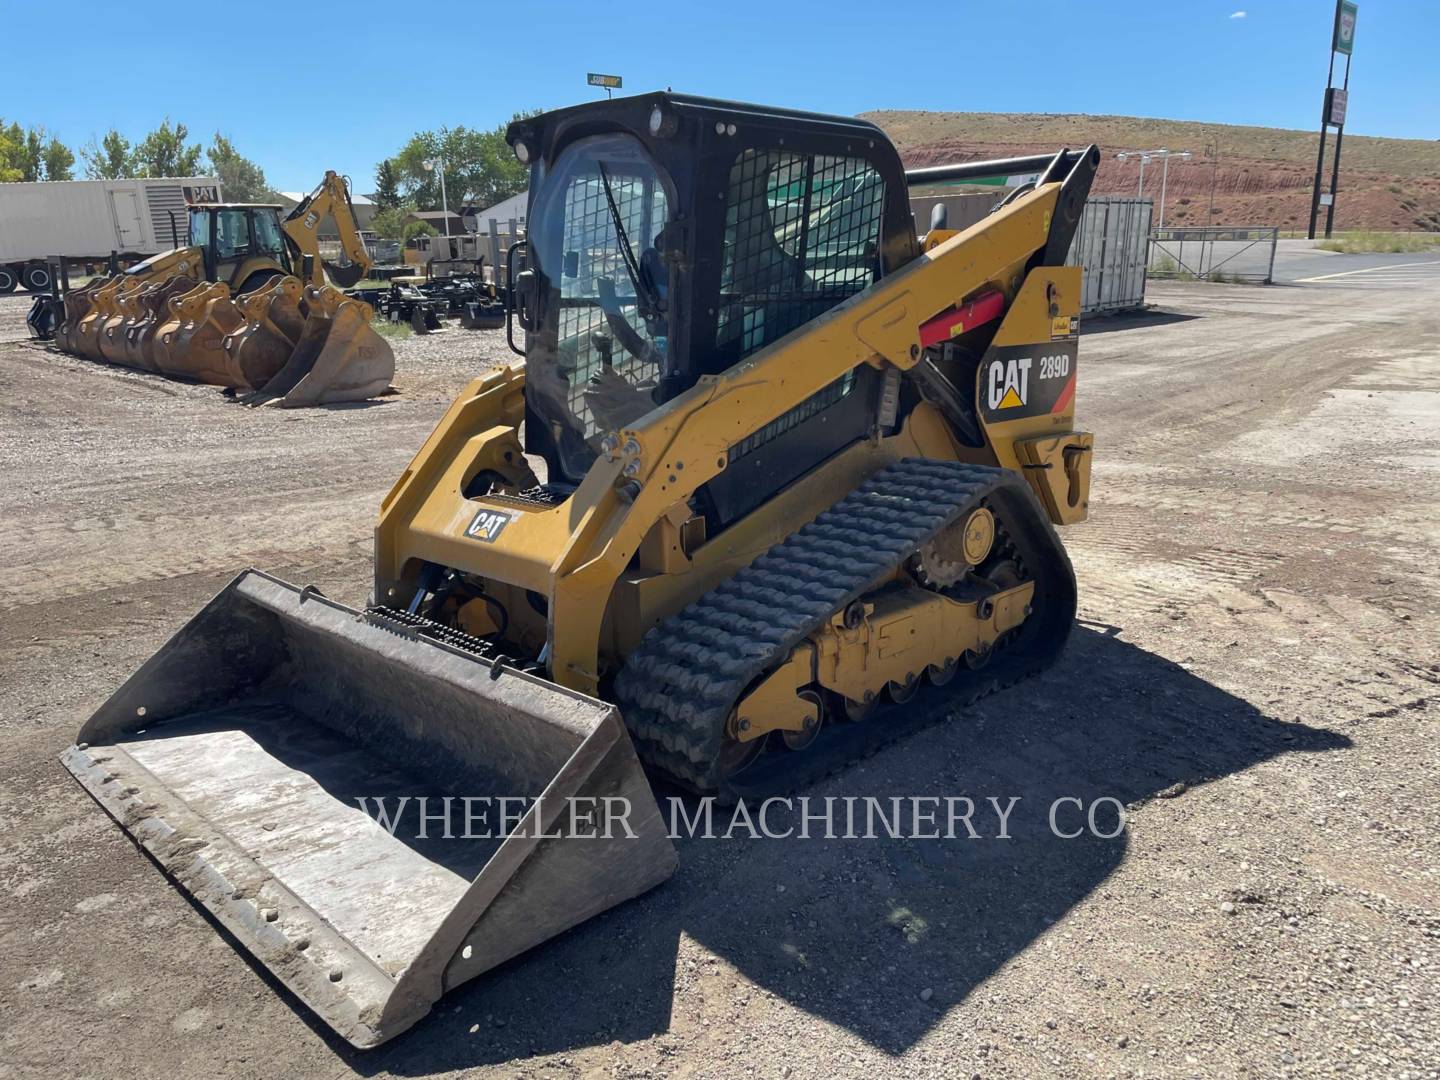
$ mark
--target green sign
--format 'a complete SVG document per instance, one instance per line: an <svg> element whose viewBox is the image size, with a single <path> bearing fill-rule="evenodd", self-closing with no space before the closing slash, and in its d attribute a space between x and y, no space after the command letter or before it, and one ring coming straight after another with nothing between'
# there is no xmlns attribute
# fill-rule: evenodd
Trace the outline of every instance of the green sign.
<svg viewBox="0 0 1440 1080"><path fill-rule="evenodd" d="M1358 8L1358 4L1349 0L1340 0L1337 13L1334 32L1333 49L1348 56L1352 54Z"/></svg>
<svg viewBox="0 0 1440 1080"><path fill-rule="evenodd" d="M595 73L587 73L587 85L613 89L621 88L623 79L619 76Z"/></svg>

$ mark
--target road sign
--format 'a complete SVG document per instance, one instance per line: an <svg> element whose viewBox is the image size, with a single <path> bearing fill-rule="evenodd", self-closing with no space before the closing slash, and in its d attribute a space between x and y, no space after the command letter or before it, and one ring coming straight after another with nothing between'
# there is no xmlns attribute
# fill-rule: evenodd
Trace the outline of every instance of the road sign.
<svg viewBox="0 0 1440 1080"><path fill-rule="evenodd" d="M588 85L605 88L609 90L622 88L622 77L615 75L588 73L587 78Z"/></svg>
<svg viewBox="0 0 1440 1080"><path fill-rule="evenodd" d="M1340 0L1334 31L1333 50L1348 55L1352 54L1358 8L1358 4L1349 0Z"/></svg>
<svg viewBox="0 0 1440 1080"><path fill-rule="evenodd" d="M1338 127L1344 126L1348 101L1348 91L1342 88L1329 88L1327 92L1326 116L1328 124Z"/></svg>
<svg viewBox="0 0 1440 1080"><path fill-rule="evenodd" d="M1333 205L1334 201L1334 197L1332 193L1321 193L1319 197L1319 205L1328 207Z"/></svg>

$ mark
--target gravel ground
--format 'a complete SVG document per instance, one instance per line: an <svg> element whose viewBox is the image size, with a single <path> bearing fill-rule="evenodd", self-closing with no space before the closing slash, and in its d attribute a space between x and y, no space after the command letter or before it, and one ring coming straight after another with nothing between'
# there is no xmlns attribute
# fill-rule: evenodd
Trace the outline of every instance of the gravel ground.
<svg viewBox="0 0 1440 1080"><path fill-rule="evenodd" d="M1081 622L1057 667L814 788L810 796L1018 796L1005 841L981 811L978 840L684 841L673 880L450 994L416 1030L367 1055L343 1046L229 943L124 836L55 761L87 714L240 567L256 564L355 604L368 590L370 535L377 503L465 379L504 351L499 335L440 335L397 343L399 394L368 406L299 412L236 409L212 391L124 373L17 344L0 344L0 458L16 507L0 520L9 573L0 578L0 898L0 1076L625 1076L1440 1076L1437 726L1440 474L1440 276L1391 281L1388 272L1292 288L1157 285L1147 317L1094 322L1082 339L1079 414L1098 444L1090 522L1063 532L1080 580ZM1112 839L1056 837L1046 810L1069 796L1126 804L1127 828ZM0 298L0 340L7 338L19 298Z"/></svg>

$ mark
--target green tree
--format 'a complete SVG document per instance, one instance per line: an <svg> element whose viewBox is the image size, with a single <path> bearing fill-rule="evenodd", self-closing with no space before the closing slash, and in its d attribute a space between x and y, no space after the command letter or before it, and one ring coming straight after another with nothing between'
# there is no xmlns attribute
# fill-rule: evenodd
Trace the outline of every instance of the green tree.
<svg viewBox="0 0 1440 1080"><path fill-rule="evenodd" d="M199 171L202 148L199 144L186 144L189 129L182 123L173 124L167 116L160 126L151 132L135 146L132 156L132 175L139 177L180 177L193 176Z"/></svg>
<svg viewBox="0 0 1440 1080"><path fill-rule="evenodd" d="M456 212L468 202L484 209L524 189L528 182L528 169L516 160L504 137L507 124L487 131L475 131L462 127L420 132L411 137L392 160L398 176L400 193L405 200L425 209L439 209L441 185L437 171L425 169L425 161L432 161L444 169L444 186L450 212ZM515 119L522 119L534 114L517 112Z"/></svg>
<svg viewBox="0 0 1440 1080"><path fill-rule="evenodd" d="M18 124L13 123L8 126L0 119L0 182L15 182L23 179L23 160L25 151L23 133Z"/></svg>
<svg viewBox="0 0 1440 1080"><path fill-rule="evenodd" d="M262 169L255 163L240 154L228 138L217 132L208 151L210 168L221 183L224 197L232 201L245 202L275 201L275 192L269 187Z"/></svg>
<svg viewBox="0 0 1440 1080"><path fill-rule="evenodd" d="M377 211L371 222L371 228L379 238L391 240L403 240L407 216L415 208L402 204Z"/></svg>
<svg viewBox="0 0 1440 1080"><path fill-rule="evenodd" d="M23 154L22 179L27 182L35 182L43 179L43 154L45 133L43 127L31 127L25 133Z"/></svg>
<svg viewBox="0 0 1440 1080"><path fill-rule="evenodd" d="M73 154L53 136L48 137L44 126L33 126L27 129L14 122L7 125L0 119L0 181L19 181L28 182L70 179L74 158Z"/></svg>
<svg viewBox="0 0 1440 1080"><path fill-rule="evenodd" d="M374 201L381 211L393 210L399 207L402 202L399 190L399 179L393 160L387 159L379 164L376 171Z"/></svg>
<svg viewBox="0 0 1440 1080"><path fill-rule="evenodd" d="M81 150L81 156L84 161L86 174L89 179L118 179L134 177L131 143L112 127L98 145L92 137L89 144Z"/></svg>
<svg viewBox="0 0 1440 1080"><path fill-rule="evenodd" d="M401 234L402 241L407 242L419 236L433 236L438 235L438 231L428 223L423 221L413 221L405 224L402 229Z"/></svg>
<svg viewBox="0 0 1440 1080"><path fill-rule="evenodd" d="M73 170L76 160L74 153L56 138L52 136L42 152L45 180L50 181L64 181L73 179Z"/></svg>

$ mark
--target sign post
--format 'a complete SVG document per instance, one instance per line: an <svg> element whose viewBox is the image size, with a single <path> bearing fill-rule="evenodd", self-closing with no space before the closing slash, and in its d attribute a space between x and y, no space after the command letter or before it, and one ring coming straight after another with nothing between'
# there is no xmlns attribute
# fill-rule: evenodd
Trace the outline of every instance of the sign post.
<svg viewBox="0 0 1440 1080"><path fill-rule="evenodd" d="M1315 239L1319 208L1326 206L1325 238L1332 237L1335 195L1337 191L1340 156L1343 140L1343 130L1348 104L1348 82L1359 4L1353 0L1337 0L1332 31L1332 41L1322 115L1319 145L1308 232L1309 239ZM1336 127L1336 139L1329 192L1322 194L1325 148L1328 128ZM1337 54L1345 56L1345 69L1341 88L1333 85L1335 58Z"/></svg>
<svg viewBox="0 0 1440 1080"><path fill-rule="evenodd" d="M596 73L587 73L587 85L605 88L607 93L607 99L611 97L613 89L620 89L623 84L622 76Z"/></svg>

